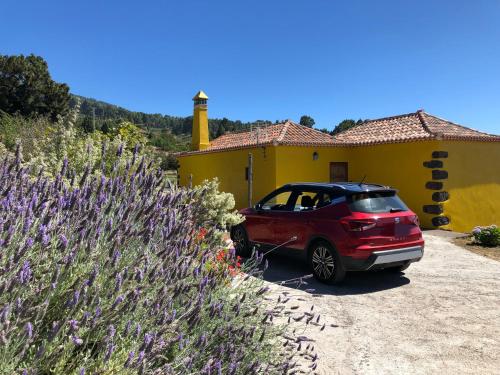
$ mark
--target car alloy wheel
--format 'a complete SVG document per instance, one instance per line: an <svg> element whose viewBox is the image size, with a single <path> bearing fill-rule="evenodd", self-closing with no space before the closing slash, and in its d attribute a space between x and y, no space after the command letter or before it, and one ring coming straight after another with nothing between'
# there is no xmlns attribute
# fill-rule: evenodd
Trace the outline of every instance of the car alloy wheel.
<svg viewBox="0 0 500 375"><path fill-rule="evenodd" d="M335 247L326 241L318 241L309 248L308 255L308 259L309 265L315 277L321 282L329 284L338 284L343 280L346 274L345 268L340 257L335 249Z"/></svg>
<svg viewBox="0 0 500 375"><path fill-rule="evenodd" d="M315 272L319 277L326 280L331 279L334 273L335 269L335 263L333 257L330 252L326 247L322 246L316 247L312 256L312 265Z"/></svg>

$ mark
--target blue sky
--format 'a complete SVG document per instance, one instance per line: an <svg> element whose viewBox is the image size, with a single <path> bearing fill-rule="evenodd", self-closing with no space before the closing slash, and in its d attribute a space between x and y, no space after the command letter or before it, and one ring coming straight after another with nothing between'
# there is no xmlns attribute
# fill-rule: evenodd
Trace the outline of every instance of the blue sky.
<svg viewBox="0 0 500 375"><path fill-rule="evenodd" d="M299 119L304 113L312 116L319 127L332 127L345 118L375 118L411 112L421 108L432 114L488 132L500 133L500 0L432 0L407 1L264 0L243 1L227 0L156 1L102 0L72 1L2 0L0 11L0 54L36 53L46 59L54 79L68 84L74 93L99 99L134 110L183 116L192 113L191 97L201 88L210 96L209 111L211 117L225 117L246 121L260 119Z"/></svg>

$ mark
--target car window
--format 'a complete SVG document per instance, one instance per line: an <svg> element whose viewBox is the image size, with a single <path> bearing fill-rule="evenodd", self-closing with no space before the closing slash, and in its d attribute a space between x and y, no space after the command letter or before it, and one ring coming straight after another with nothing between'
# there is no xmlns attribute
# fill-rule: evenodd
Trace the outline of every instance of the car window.
<svg viewBox="0 0 500 375"><path fill-rule="evenodd" d="M350 210L354 212L373 213L383 213L403 211L407 211L408 207L404 203L396 194L394 191L384 191L382 192L370 192L353 194L348 197L348 203Z"/></svg>
<svg viewBox="0 0 500 375"><path fill-rule="evenodd" d="M295 195L292 196L292 191L285 191L274 195L265 201L261 205L261 209L265 210L276 211L292 211L295 203L295 199L293 199Z"/></svg>
<svg viewBox="0 0 500 375"><path fill-rule="evenodd" d="M313 191L303 190L298 192L298 196L295 203L294 207L294 211L308 211L324 207L332 203L334 199L339 197L341 193L333 191Z"/></svg>

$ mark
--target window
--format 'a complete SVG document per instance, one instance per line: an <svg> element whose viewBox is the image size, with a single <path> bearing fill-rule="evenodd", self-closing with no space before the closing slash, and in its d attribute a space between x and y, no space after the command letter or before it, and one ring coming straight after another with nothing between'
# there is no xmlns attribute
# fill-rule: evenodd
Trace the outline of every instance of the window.
<svg viewBox="0 0 500 375"><path fill-rule="evenodd" d="M294 206L295 201L294 196L291 191L285 191L276 194L271 197L261 204L261 209L265 210L280 211L292 211Z"/></svg>
<svg viewBox="0 0 500 375"><path fill-rule="evenodd" d="M348 197L348 202L350 210L354 212L375 213L382 213L403 211L407 211L408 207L403 202L396 194L394 191L384 191L382 192L370 192L354 194Z"/></svg>
<svg viewBox="0 0 500 375"><path fill-rule="evenodd" d="M296 203L294 207L294 211L308 211L324 207L332 203L337 197L343 196L343 192L329 191L309 191L305 190L297 192L297 196Z"/></svg>

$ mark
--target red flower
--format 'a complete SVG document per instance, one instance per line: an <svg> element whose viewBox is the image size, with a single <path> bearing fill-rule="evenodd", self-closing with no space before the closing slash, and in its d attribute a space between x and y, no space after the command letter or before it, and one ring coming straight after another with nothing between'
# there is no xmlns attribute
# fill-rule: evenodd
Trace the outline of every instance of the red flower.
<svg viewBox="0 0 500 375"><path fill-rule="evenodd" d="M197 236L197 240L199 241L203 240L206 235L208 231L208 230L202 227L199 232Z"/></svg>

